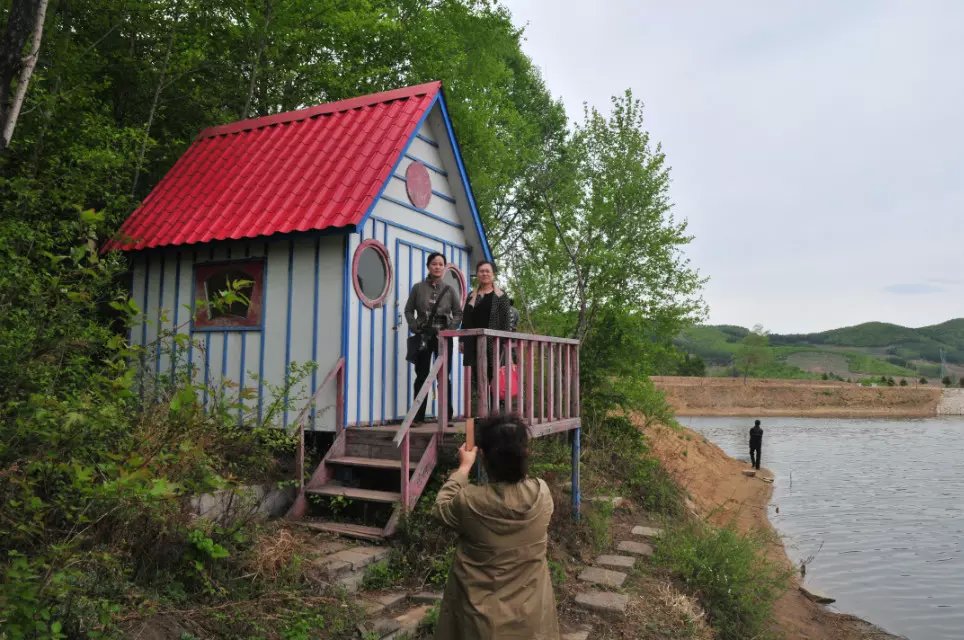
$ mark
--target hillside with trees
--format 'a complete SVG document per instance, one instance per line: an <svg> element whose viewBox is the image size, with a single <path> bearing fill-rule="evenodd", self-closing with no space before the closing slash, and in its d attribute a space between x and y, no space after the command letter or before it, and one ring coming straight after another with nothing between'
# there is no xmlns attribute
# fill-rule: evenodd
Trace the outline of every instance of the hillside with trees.
<svg viewBox="0 0 964 640"><path fill-rule="evenodd" d="M750 374L759 377L830 377L858 379L883 376L916 380L920 378L949 378L955 384L964 372L964 319L953 319L939 324L915 328L880 322L871 322L810 334L766 334L766 356L756 357L749 368ZM762 334L762 326L753 330L733 325L700 325L685 329L676 340L677 346L690 355L702 359L714 375L744 375L748 368L744 365L748 339L753 340L754 333Z"/></svg>

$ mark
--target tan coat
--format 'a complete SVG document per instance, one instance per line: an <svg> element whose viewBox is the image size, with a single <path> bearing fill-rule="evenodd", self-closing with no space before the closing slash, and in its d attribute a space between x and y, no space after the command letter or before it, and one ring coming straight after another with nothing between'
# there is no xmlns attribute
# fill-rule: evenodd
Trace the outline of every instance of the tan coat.
<svg viewBox="0 0 964 640"><path fill-rule="evenodd" d="M439 519L459 533L455 557L444 593L435 638L439 640L559 640L556 606L546 558L548 524L554 508L547 484L538 479L527 479L519 483L494 483L482 486L470 485L466 473L455 471L439 491L434 511Z"/></svg>

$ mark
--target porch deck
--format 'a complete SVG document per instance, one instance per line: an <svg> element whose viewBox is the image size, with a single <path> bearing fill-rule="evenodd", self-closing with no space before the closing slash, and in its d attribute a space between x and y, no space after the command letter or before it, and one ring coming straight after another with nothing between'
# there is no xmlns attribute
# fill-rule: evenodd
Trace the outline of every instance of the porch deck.
<svg viewBox="0 0 964 640"><path fill-rule="evenodd" d="M347 504L360 508L347 517L364 522L338 522L338 513L329 512L325 518L310 518L312 527L344 535L372 539L393 535L402 514L415 506L435 467L443 441L465 432L466 418L488 416L501 411L518 414L528 426L531 438L572 430L573 512L578 516L580 499L579 488L580 410L579 393L579 344L576 340L528 334L477 329L440 332L439 350L425 383L419 389L404 420L399 425L336 425L336 439L307 481L304 470L304 427L307 410L298 417L299 448L297 470L299 493L287 517L300 520L309 515L311 496L339 499L339 510ZM466 401L450 422L447 403L449 379L447 351L450 340L476 341L475 380L466 374ZM342 416L344 361L341 357L323 381L306 407L333 381L338 385L337 416ZM437 391L438 421L413 426L414 415L434 386ZM503 363L492 376L488 374L490 341L492 362ZM390 511L378 506L391 505Z"/></svg>

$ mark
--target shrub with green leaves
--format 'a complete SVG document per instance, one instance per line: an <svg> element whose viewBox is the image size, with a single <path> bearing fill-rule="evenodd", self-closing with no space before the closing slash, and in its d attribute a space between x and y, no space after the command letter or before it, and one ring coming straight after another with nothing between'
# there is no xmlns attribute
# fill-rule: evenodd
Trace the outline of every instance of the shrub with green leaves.
<svg viewBox="0 0 964 640"><path fill-rule="evenodd" d="M745 536L729 526L718 529L696 520L668 530L658 538L655 547L655 562L683 582L691 593L698 597L709 618L709 622L718 633L719 640L738 640L765 637L774 602L788 588L789 572L768 561L764 554L765 538L764 534Z"/></svg>

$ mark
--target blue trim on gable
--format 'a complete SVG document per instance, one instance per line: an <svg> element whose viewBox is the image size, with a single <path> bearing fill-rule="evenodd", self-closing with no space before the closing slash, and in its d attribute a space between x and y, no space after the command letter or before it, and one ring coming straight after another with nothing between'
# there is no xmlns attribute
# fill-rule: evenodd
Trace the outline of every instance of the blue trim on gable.
<svg viewBox="0 0 964 640"><path fill-rule="evenodd" d="M455 204L456 202L455 198L441 193L434 189L430 190L433 195L445 201ZM393 173L392 177L401 181L407 184L407 178Z"/></svg>
<svg viewBox="0 0 964 640"><path fill-rule="evenodd" d="M376 216L374 219L380 221L388 226L433 240L437 241L446 245L454 246L467 253L471 254L471 248L463 245L460 245L437 236L425 232L406 225L384 219Z"/></svg>
<svg viewBox="0 0 964 640"><path fill-rule="evenodd" d="M452 147L462 184L466 194L477 232L480 238L485 259L492 260L492 255L488 240L484 230L461 154L447 109L443 91L439 89L438 102L450 143Z"/></svg>
<svg viewBox="0 0 964 640"><path fill-rule="evenodd" d="M448 172L444 169L427 162L426 161L411 154L406 152L404 155L404 157L415 162L417 162L423 165L428 169L444 177L448 177Z"/></svg>
<svg viewBox="0 0 964 640"><path fill-rule="evenodd" d="M362 325L364 305L357 301L355 305L357 309L356 342L356 359L357 369L355 391L355 422L361 424L361 404L362 370L361 362L362 354ZM364 231L364 225L359 230L359 243L363 242L365 238ZM352 269L351 264L348 269Z"/></svg>
<svg viewBox="0 0 964 640"><path fill-rule="evenodd" d="M238 424L243 426L244 412L245 407L244 402L245 367L246 361L246 352L247 334L240 334L241 345L240 362L240 368L238 392L238 401L239 407Z"/></svg>
<svg viewBox="0 0 964 640"><path fill-rule="evenodd" d="M190 317L188 332L189 338L187 359L189 372L189 383L194 385L194 377L195 369L193 361L194 337L191 328L193 327L196 302L196 281L195 272L197 260L197 252L196 250L192 252L191 286Z"/></svg>
<svg viewBox="0 0 964 640"><path fill-rule="evenodd" d="M370 217L388 185L392 176L396 171L401 161L407 154L408 150L416 136L434 107L439 101L441 94L441 89L429 105L425 109L414 128L392 167L388 178L384 181L379 190L365 214L356 226L356 229L362 230ZM346 267L350 271L351 267L349 263Z"/></svg>
<svg viewBox="0 0 964 640"><path fill-rule="evenodd" d="M419 133L416 133L416 138L428 144L433 147L437 148L439 147L439 143Z"/></svg>
<svg viewBox="0 0 964 640"><path fill-rule="evenodd" d="M399 200L390 196L382 195L380 199L405 208L442 223L456 228L461 230L465 228L462 224L448 220L442 217Z"/></svg>
<svg viewBox="0 0 964 640"><path fill-rule="evenodd" d="M381 387L381 419L383 422L386 418L386 398L387 388L389 383L386 375L387 367L387 353L388 349L387 340L387 319L388 304L382 304L382 357L381 368L383 381ZM388 250L388 225L383 223L383 239L382 243L385 247L386 251ZM393 263L392 268L393 278L397 281L396 266ZM397 380L392 383L397 383Z"/></svg>

